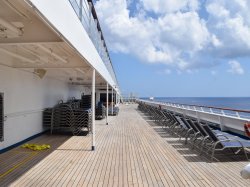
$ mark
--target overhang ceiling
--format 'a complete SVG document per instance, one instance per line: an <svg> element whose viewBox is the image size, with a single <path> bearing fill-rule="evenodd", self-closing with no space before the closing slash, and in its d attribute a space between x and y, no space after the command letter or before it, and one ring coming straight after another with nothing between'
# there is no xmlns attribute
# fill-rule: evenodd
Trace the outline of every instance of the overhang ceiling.
<svg viewBox="0 0 250 187"><path fill-rule="evenodd" d="M0 0L0 64L3 65L28 71L39 75L43 78L45 76L53 77L72 84L85 85L91 85L92 79L92 67L69 45L61 39L60 35L42 20L24 0ZM106 81L97 73L96 80L96 84L101 86L106 85Z"/></svg>

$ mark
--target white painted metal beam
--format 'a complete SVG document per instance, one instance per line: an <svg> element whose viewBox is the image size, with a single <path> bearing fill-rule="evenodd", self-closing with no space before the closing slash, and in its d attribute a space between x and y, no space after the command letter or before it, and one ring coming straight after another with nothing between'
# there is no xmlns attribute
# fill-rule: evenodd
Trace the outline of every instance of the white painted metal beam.
<svg viewBox="0 0 250 187"><path fill-rule="evenodd" d="M91 104L92 114L92 151L96 150L95 149L95 70L93 67L92 80L92 100Z"/></svg>
<svg viewBox="0 0 250 187"><path fill-rule="evenodd" d="M114 110L113 106L114 102L113 104L114 100L113 102L113 89L112 87L112 91L111 102L111 112L113 116L113 108Z"/></svg>
<svg viewBox="0 0 250 187"><path fill-rule="evenodd" d="M109 85L107 82L106 95L106 125L108 125L108 112L109 114L108 110L109 106L108 105L109 101L108 103L109 99Z"/></svg>

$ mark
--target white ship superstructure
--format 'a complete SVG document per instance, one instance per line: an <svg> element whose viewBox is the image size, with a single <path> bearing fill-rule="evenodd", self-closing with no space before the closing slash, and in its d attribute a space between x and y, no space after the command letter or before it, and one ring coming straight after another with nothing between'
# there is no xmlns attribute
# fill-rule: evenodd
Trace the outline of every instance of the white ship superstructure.
<svg viewBox="0 0 250 187"><path fill-rule="evenodd" d="M59 100L66 101L70 98L80 98L82 94L90 94L94 91L96 103L100 100L101 93L106 94L107 90L113 90L117 96L115 102L118 103L119 88L103 35L93 6L93 2L89 0L26 0L0 0L0 62L1 124L1 134L0 151L28 138L38 134L44 131L42 124L42 112L44 108L51 107L58 103Z"/></svg>

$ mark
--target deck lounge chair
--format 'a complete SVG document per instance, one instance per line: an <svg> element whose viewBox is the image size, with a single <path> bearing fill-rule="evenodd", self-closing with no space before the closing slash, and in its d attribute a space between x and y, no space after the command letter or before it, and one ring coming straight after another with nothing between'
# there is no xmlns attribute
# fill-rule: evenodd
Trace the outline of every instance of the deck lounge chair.
<svg viewBox="0 0 250 187"><path fill-rule="evenodd" d="M189 137L192 142L197 138L197 137L201 135L200 131L199 130L196 126L197 125L194 125L193 121L190 119L185 120L187 121L190 126L193 130L193 132L191 135L190 133L188 137L186 137L186 140L185 142L186 144Z"/></svg>
<svg viewBox="0 0 250 187"><path fill-rule="evenodd" d="M199 134L199 131L194 125L189 118L186 118L182 117L179 119L181 119L188 129L187 132L186 131L184 138L185 136L185 143L186 145L188 141L188 137L190 140L195 137Z"/></svg>
<svg viewBox="0 0 250 187"><path fill-rule="evenodd" d="M200 141L201 146L205 140L209 138L209 136L206 131L203 127L202 124L201 124L197 121L193 121L193 122L191 121L196 128L199 132L193 139L193 144L192 148L194 148L195 144L197 141L197 140L201 140Z"/></svg>
<svg viewBox="0 0 250 187"><path fill-rule="evenodd" d="M205 141L203 145L202 146L202 150L206 145L208 148L208 149L207 153L211 152L211 160L216 159L214 156L216 151L223 151L227 149L233 149L237 150L233 153L235 154L237 154L241 151L243 151L244 154L247 160L248 160L248 156L245 150L246 147L250 147L250 142L238 137L239 138L232 138L232 136L226 136L225 134L221 135L217 135L212 131L208 125L204 125L203 127L209 137L209 142Z"/></svg>
<svg viewBox="0 0 250 187"><path fill-rule="evenodd" d="M168 112L165 112L164 114L168 120L166 124L165 122L166 125L164 126L169 128L167 129L169 130L173 133L177 133L175 131L179 126L180 128L180 124L179 122L175 117L174 115Z"/></svg>
<svg viewBox="0 0 250 187"><path fill-rule="evenodd" d="M180 119L183 123L185 126L183 130L180 135L181 135L179 140L181 140L181 139L183 136L186 140L187 141L188 136L192 133L194 133L193 129L191 127L184 117L180 117Z"/></svg>

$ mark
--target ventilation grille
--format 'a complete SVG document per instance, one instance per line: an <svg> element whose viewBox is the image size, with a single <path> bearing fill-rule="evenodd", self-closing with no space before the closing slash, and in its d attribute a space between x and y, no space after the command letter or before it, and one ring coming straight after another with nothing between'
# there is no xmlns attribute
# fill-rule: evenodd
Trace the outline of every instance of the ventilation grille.
<svg viewBox="0 0 250 187"><path fill-rule="evenodd" d="M3 101L3 95L4 94L0 93L0 141L3 141L3 130L4 120L4 116Z"/></svg>

